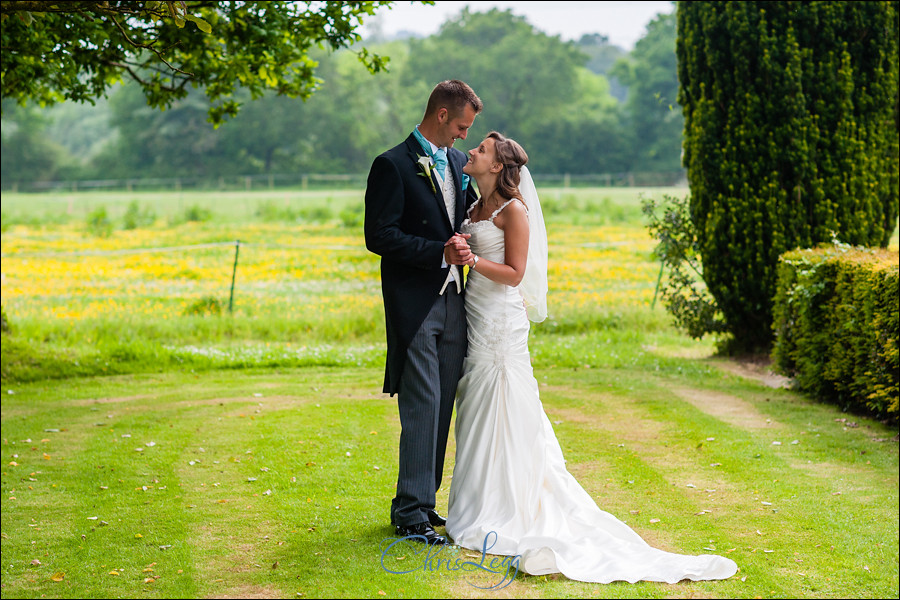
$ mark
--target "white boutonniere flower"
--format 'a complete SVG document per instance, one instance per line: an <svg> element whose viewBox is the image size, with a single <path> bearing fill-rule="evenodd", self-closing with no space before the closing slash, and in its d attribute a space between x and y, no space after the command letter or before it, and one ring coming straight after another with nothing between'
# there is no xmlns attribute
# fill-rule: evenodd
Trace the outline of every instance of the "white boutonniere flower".
<svg viewBox="0 0 900 600"><path fill-rule="evenodd" d="M432 171L434 167L434 162L430 156L423 156L417 155L418 160L417 163L421 171L417 175L427 178L431 186L433 193L436 193L436 189L432 175Z"/></svg>

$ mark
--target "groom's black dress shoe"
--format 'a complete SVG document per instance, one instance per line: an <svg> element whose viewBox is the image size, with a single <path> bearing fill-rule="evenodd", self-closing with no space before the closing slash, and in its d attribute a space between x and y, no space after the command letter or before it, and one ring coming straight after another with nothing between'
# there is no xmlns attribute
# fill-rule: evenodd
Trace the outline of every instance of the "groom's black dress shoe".
<svg viewBox="0 0 900 600"><path fill-rule="evenodd" d="M447 545L447 539L437 534L430 523L425 522L409 526L396 526L395 535L402 537L410 537L416 541L420 541L430 545Z"/></svg>
<svg viewBox="0 0 900 600"><path fill-rule="evenodd" d="M436 510L430 508L427 512L429 522L433 527L444 526L446 525L446 518L442 517Z"/></svg>

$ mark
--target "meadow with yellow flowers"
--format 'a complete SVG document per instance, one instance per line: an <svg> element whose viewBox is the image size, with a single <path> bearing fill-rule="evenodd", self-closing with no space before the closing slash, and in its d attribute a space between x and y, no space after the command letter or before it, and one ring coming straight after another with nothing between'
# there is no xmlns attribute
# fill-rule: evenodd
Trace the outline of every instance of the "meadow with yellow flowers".
<svg viewBox="0 0 900 600"><path fill-rule="evenodd" d="M382 360L384 332L378 257L366 251L361 228L362 192L311 192L242 194L180 193L181 200L153 193L58 197L4 196L2 306L16 334L10 348L40 342L30 349L53 359L57 374L106 374L165 369L174 364L208 366L375 364ZM535 335L596 331L598 325L653 330L671 339L672 332L660 305L651 311L659 267L650 255L655 242L640 230L639 190L548 190L544 192L550 239L550 321L535 328ZM13 351L3 362L3 375L18 380L55 376L27 360L16 362ZM152 216L143 226L125 228L128 212Z"/></svg>

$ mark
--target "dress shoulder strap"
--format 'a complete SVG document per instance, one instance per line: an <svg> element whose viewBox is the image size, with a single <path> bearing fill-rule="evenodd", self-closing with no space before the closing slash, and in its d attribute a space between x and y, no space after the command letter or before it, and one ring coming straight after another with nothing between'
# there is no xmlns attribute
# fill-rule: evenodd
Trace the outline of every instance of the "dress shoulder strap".
<svg viewBox="0 0 900 600"><path fill-rule="evenodd" d="M511 199L506 202L493 212L489 220L493 221L496 216L507 206L515 200L516 199Z"/></svg>

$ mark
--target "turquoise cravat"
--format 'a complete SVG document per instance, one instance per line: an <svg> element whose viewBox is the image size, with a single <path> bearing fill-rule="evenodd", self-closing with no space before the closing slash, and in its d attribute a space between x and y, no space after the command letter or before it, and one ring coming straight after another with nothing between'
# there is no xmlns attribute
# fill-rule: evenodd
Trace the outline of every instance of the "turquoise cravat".
<svg viewBox="0 0 900 600"><path fill-rule="evenodd" d="M433 157L435 162L435 165L442 179L446 179L445 174L447 163L446 150L443 148L438 148Z"/></svg>

